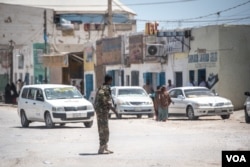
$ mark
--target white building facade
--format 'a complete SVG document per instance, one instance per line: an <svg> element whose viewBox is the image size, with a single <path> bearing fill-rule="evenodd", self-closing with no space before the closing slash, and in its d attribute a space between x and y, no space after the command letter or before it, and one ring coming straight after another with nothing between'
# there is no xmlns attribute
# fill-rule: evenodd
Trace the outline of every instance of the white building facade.
<svg viewBox="0 0 250 167"><path fill-rule="evenodd" d="M171 44L172 52L171 51L169 43L163 43L164 47L166 44L167 54L148 56L147 55L148 44L157 46L163 42L161 42L163 37L155 36L156 39L150 41L144 40L141 48L141 56L140 53L140 49L137 48L133 42L128 44L130 48L135 48L138 52L134 52L133 49L130 49L127 57L131 57L133 54L143 58L132 62L128 66L126 63L120 64L106 65L106 71L110 73L115 78L113 84L116 85L133 85L142 86L149 80L155 90L158 85L166 85L169 78L175 86L187 86L191 79L194 81L195 86L199 85L203 78L207 83L207 87L220 95L230 99L233 103L236 110L242 108L245 100L244 92L249 90L250 80L249 76L250 70L250 25L244 25L227 26L219 25L213 25L215 26L210 26L195 28L188 30L188 35L183 37L181 41L187 48L182 50L178 50L179 43ZM181 30L173 30L172 32ZM177 50L174 54L173 50ZM172 41L168 39L167 42ZM144 36L143 38L148 38Z"/></svg>
<svg viewBox="0 0 250 167"><path fill-rule="evenodd" d="M41 63L41 56L43 56L44 50L44 33L43 29L44 21L44 12L46 11L48 18L52 18L53 14L53 10L49 9L38 8L18 5L12 5L0 3L1 10L0 11L1 18L0 16L0 32L1 36L0 41L0 55L1 59L0 74L1 85L0 90L2 93L6 84L11 82L15 83L19 78L26 82L26 84L31 84L35 83L35 76L44 75L44 68ZM53 26L47 25L47 28L51 30Z"/></svg>
<svg viewBox="0 0 250 167"><path fill-rule="evenodd" d="M1 16L0 21L2 22L0 32L4 37L4 39L1 38L0 43L3 47L2 51L1 55L9 55L10 50L8 45L8 41L13 40L15 44L13 51L13 64L6 69L8 72L3 73L1 77L5 77L10 75L10 69L13 68L13 83L18 79L22 79L27 84L34 84L46 82L53 83L60 83L71 84L71 80L76 80L78 84L83 84L83 93L89 95L95 86L95 76L93 67L95 62L95 44L97 40L108 36L107 18L108 6L108 1L97 0L87 1L76 0L72 2L64 0L52 1L47 0L41 1L26 1L16 0L10 1L4 0L0 0L1 10ZM136 31L136 23L134 19L135 14L132 10L121 4L119 0L113 0L112 3L113 36L118 36L122 34L128 34ZM52 56L57 55L67 56L69 62L75 58L78 63L82 60L82 64L74 68L74 64L72 65L73 71L66 69L64 62L53 64L49 63L45 64L42 55ZM2 84L2 92L5 85L11 79L5 79L5 83ZM55 58L49 57L50 61ZM71 74L68 78L67 74ZM6 52L3 51L7 48ZM65 60L61 58L59 60Z"/></svg>

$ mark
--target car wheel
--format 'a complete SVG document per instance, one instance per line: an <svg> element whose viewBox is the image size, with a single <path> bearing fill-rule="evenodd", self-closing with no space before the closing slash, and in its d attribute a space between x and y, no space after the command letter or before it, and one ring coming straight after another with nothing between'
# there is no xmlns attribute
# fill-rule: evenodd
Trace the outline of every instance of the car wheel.
<svg viewBox="0 0 250 167"><path fill-rule="evenodd" d="M55 125L52 120L49 112L48 111L45 115L45 123L47 128L53 128Z"/></svg>
<svg viewBox="0 0 250 167"><path fill-rule="evenodd" d="M245 109L245 119L246 123L250 123L250 117L247 113L246 107Z"/></svg>
<svg viewBox="0 0 250 167"><path fill-rule="evenodd" d="M142 116L141 114L137 114L137 117L138 119L143 117Z"/></svg>
<svg viewBox="0 0 250 167"><path fill-rule="evenodd" d="M21 111L21 116L20 114L21 119L21 123L22 127L29 127L29 123L30 123L26 116L25 112L23 111Z"/></svg>
<svg viewBox="0 0 250 167"><path fill-rule="evenodd" d="M229 113L228 115L221 115L221 118L224 119L229 119L230 117Z"/></svg>
<svg viewBox="0 0 250 167"><path fill-rule="evenodd" d="M190 106L188 106L187 111L187 115L190 120L194 120L198 119L198 117L194 115L194 111L192 107Z"/></svg>
<svg viewBox="0 0 250 167"><path fill-rule="evenodd" d="M85 127L87 128L91 128L93 124L93 121L89 121L91 122L84 122Z"/></svg>
<svg viewBox="0 0 250 167"><path fill-rule="evenodd" d="M148 118L153 118L154 114L148 114Z"/></svg>

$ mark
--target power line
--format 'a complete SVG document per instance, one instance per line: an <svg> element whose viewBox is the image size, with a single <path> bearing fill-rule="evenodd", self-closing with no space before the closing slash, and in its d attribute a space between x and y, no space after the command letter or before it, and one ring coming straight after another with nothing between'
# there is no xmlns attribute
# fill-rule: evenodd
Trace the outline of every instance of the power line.
<svg viewBox="0 0 250 167"><path fill-rule="evenodd" d="M190 21L186 20L187 21L183 21L184 23L187 22L191 22L189 23L194 22L218 22L229 21L242 20L249 19L250 17L249 15L249 17L237 18L224 19L210 20L195 20L191 21L190 19Z"/></svg>
<svg viewBox="0 0 250 167"><path fill-rule="evenodd" d="M138 3L118 5L113 3L114 6L138 6L153 5L167 4L176 3L182 3L194 1L199 1L197 0L177 0L173 1L162 1L158 2L144 3ZM101 5L103 4L95 5L83 5L77 4L79 5L67 5L67 7L107 7L107 5L105 4ZM34 4L34 6L38 6L43 7L43 6L58 7L65 7L65 5L56 4L54 5L38 5Z"/></svg>
<svg viewBox="0 0 250 167"><path fill-rule="evenodd" d="M199 19L207 17L214 15L220 15L221 13L229 11L239 7L248 4L246 3L250 3L250 0L248 1L247 1L238 5L237 5L233 7L231 7L227 9L222 10L217 12L202 16L192 18L184 19L186 20L190 20Z"/></svg>
<svg viewBox="0 0 250 167"><path fill-rule="evenodd" d="M210 22L219 21L223 21L238 20L242 20L250 18L250 16L247 17L235 18L222 19L210 20L167 20L169 21L165 20L157 20L157 22L166 22L170 23L173 22L171 23L180 22L186 23L197 22ZM147 22L150 20L136 19L138 21Z"/></svg>
<svg viewBox="0 0 250 167"><path fill-rule="evenodd" d="M196 1L198 0L179 0L175 1L166 1L168 2L164 1L159 2L145 3L138 3L130 4L126 4L126 6L138 6L153 5L167 4L176 3L180 3L185 2L183 3L187 2Z"/></svg>
<svg viewBox="0 0 250 167"><path fill-rule="evenodd" d="M242 3L233 7L229 7L231 8L226 9L213 13L202 16L191 18L184 19L174 20L155 20L153 21L162 22L185 22L189 20L195 20L205 18L213 15L217 15L217 16L224 12L226 12L230 10L232 10L239 7L248 4L246 3L250 3L250 0L249 1ZM143 19L135 19L139 21L149 22L151 20ZM239 19L243 19L245 18L241 18Z"/></svg>

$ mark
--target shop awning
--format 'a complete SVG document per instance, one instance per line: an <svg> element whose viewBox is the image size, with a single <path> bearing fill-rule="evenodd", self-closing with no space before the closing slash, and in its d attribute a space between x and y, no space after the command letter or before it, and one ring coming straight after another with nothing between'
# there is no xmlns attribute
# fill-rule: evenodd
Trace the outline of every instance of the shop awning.
<svg viewBox="0 0 250 167"><path fill-rule="evenodd" d="M48 54L50 55L44 54L42 58L43 62L43 65L47 67L68 67L68 53L56 53L52 54Z"/></svg>
<svg viewBox="0 0 250 167"><path fill-rule="evenodd" d="M81 63L83 63L84 59L78 56L77 57L78 52L63 52L59 53L45 54L44 54L42 59L43 61L43 65L47 67L68 67L69 63L69 58L68 60L69 56L75 60ZM82 52L79 54L83 54Z"/></svg>

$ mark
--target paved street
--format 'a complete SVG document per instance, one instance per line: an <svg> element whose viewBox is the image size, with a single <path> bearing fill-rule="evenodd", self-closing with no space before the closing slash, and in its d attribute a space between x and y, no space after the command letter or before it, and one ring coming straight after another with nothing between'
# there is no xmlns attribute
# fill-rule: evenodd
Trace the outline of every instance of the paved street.
<svg viewBox="0 0 250 167"><path fill-rule="evenodd" d="M57 127L53 129L46 129L44 123L31 123L29 128L21 128L20 120L17 114L16 108L12 106L0 106L0 167L78 167L82 166L91 167L97 167L101 166L110 167L159 167L200 167L221 166L221 150L250 150L250 124L245 123L243 114L243 110L237 111L231 116L229 120L223 120L219 117L203 117L196 121L190 121L185 118L177 117L172 117L166 122L156 122L146 117L139 119L135 117L126 117L122 120L118 120L113 118L110 121L110 133L111 131L109 146L114 152L114 154L106 155L100 155L96 154L98 149L98 137L96 120L92 128L85 128L83 124L79 123L75 124L68 124L64 127Z"/></svg>

